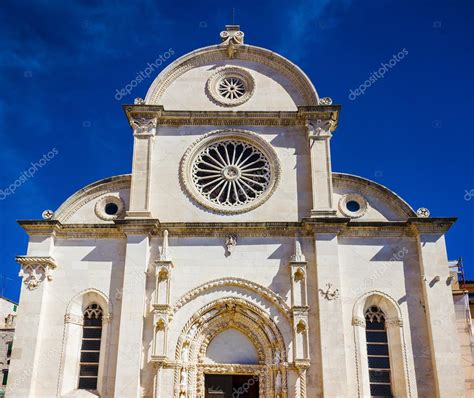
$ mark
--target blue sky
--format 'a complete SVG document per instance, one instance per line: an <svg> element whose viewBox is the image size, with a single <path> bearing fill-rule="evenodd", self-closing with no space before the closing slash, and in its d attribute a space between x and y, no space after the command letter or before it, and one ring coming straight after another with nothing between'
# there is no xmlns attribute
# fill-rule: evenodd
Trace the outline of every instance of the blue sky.
<svg viewBox="0 0 474 398"><path fill-rule="evenodd" d="M474 3L467 0L409 1L405 0L355 1L242 1L235 3L235 22L241 25L247 43L272 49L294 61L309 75L321 96L329 96L342 106L340 122L332 142L333 170L364 176L390 187L416 208L426 206L433 216L458 216L459 220L447 235L449 258L463 256L469 279L474 279L473 221L474 197L473 159L474 93ZM14 256L26 252L27 236L16 223L16 219L37 219L45 208L56 209L68 196L89 183L108 176L131 172L132 136L121 108L121 103L131 103L136 96L144 97L152 78L147 79L119 102L114 98L117 89L121 89L151 62L171 48L175 53L160 69L179 56L194 49L219 42L219 33L232 19L232 2L186 1L37 1L5 0L0 13L0 156L1 273L0 288L7 297L17 300L20 282ZM407 54L360 95L351 100L348 96L394 55L404 50ZM1 193L26 170L54 149L57 153L41 167L9 196Z"/></svg>

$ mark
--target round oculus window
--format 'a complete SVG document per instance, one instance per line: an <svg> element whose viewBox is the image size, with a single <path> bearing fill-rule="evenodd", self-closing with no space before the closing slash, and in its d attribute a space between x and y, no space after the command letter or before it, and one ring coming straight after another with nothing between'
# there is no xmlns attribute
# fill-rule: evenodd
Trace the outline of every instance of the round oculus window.
<svg viewBox="0 0 474 398"><path fill-rule="evenodd" d="M98 217L103 220L110 221L116 219L122 215L125 207L123 202L120 197L111 195L107 195L99 199L96 203L95 208L95 212Z"/></svg>
<svg viewBox="0 0 474 398"><path fill-rule="evenodd" d="M366 199L362 195L355 193L351 193L342 196L342 197L339 201L339 209L342 214L348 217L354 218L358 218L363 216L367 212L368 208L368 204Z"/></svg>
<svg viewBox="0 0 474 398"><path fill-rule="evenodd" d="M271 195L279 179L279 164L274 151L269 144L255 134L249 132L235 131L228 131L224 132L214 132L207 135L190 148L183 159L182 172L183 181L192 197L202 205L213 210L229 213L237 213L247 211L260 205Z"/></svg>
<svg viewBox="0 0 474 398"><path fill-rule="evenodd" d="M229 106L234 106L242 104L248 100L253 94L255 86L255 82L251 74L243 68L231 66L226 66L216 70L214 74L208 79L206 88L211 99L220 105Z"/></svg>

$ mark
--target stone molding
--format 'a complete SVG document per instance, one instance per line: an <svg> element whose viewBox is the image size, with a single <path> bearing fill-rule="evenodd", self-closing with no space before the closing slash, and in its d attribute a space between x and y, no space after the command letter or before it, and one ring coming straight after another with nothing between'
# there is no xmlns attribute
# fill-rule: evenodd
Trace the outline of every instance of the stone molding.
<svg viewBox="0 0 474 398"><path fill-rule="evenodd" d="M162 229L166 229L176 237L214 237L225 238L230 234L236 234L240 237L292 237L296 232L303 236L312 236L315 232L322 233L335 233L342 237L367 237L371 238L390 237L416 237L420 233L411 220L394 222L388 221L352 221L347 218L333 217L322 219L306 218L299 222L245 222L213 223L201 222L191 223L179 222L161 223L157 220L115 220L113 224L64 224L56 220L22 220L18 222L29 236L54 236L64 238L125 239L129 234L157 236L161 233ZM426 219L430 224L424 226L423 233L433 233L442 234L446 233L456 220L452 218Z"/></svg>
<svg viewBox="0 0 474 398"><path fill-rule="evenodd" d="M35 290L44 280L51 281L52 279L52 270L56 268L57 264L53 258L47 256L43 257L37 256L17 256L16 261L21 265L21 269L18 275L23 278L23 282L29 290Z"/></svg>
<svg viewBox="0 0 474 398"><path fill-rule="evenodd" d="M280 296L271 290L254 282L240 278L234 278L230 277L228 278L217 279L205 283L193 289L179 298L172 308L172 314L176 313L179 309L192 300L206 291L217 288L231 286L240 287L249 290L251 290L275 305L280 312L289 320L291 312L290 308Z"/></svg>
<svg viewBox="0 0 474 398"><path fill-rule="evenodd" d="M165 110L161 105L124 105L123 109L129 121L142 118L148 119L153 118L157 118L158 134L159 136L159 126L177 126L187 125L191 126L198 125L225 126L298 126L305 127L308 119L317 119L323 122L328 120L337 121L340 109L340 105L325 106L299 107L297 111L284 111L280 112L272 111L189 111Z"/></svg>

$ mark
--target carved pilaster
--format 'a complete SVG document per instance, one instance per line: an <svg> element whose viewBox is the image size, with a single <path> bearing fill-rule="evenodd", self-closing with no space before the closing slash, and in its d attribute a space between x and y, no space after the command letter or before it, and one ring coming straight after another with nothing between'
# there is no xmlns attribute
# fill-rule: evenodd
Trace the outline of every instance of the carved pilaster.
<svg viewBox="0 0 474 398"><path fill-rule="evenodd" d="M296 366L298 371L299 385L300 398L306 398L307 396L306 386L307 382L307 370L309 367L309 362L304 361L304 362L295 363L295 367Z"/></svg>
<svg viewBox="0 0 474 398"><path fill-rule="evenodd" d="M36 289L44 280L51 281L52 279L52 270L57 267L55 260L51 257L25 256L17 256L16 261L21 265L21 269L18 275L23 278L23 282L29 290Z"/></svg>
<svg viewBox="0 0 474 398"><path fill-rule="evenodd" d="M316 120L306 120L306 127L310 149L311 171L313 199L313 208L311 212L311 217L321 217L334 216L336 213L333 203L332 170L331 172L330 140L337 124L335 120L324 120L318 119Z"/></svg>
<svg viewBox="0 0 474 398"><path fill-rule="evenodd" d="M134 138L134 144L132 170L132 176L130 200L130 208L127 214L126 218L151 218L150 207L151 159L152 161L152 150L156 133L157 121L157 117L137 117L130 119L130 124L133 130Z"/></svg>

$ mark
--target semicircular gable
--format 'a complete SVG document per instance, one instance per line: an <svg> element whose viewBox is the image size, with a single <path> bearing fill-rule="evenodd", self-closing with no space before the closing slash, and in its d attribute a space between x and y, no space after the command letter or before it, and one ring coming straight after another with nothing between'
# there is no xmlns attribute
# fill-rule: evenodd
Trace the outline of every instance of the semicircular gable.
<svg viewBox="0 0 474 398"><path fill-rule="evenodd" d="M128 206L129 192L131 181L131 174L120 175L107 178L97 181L79 190L69 197L58 209L54 214L53 219L65 223L73 223L77 221L79 223L89 222L100 223L106 222L97 216L94 208L98 200L107 195L111 195L121 199L125 206Z"/></svg>
<svg viewBox="0 0 474 398"><path fill-rule="evenodd" d="M319 104L319 97L312 83L305 73L297 66L287 59L267 49L249 45L241 45L233 58L229 58L223 46L214 45L198 49L179 58L162 71L153 82L148 91L145 100L146 105L162 105L169 110L183 109L208 110L226 110L227 108L214 103L205 89L207 81L217 69L226 66L240 67L250 72L255 80L255 86L254 94L248 102L232 107L241 110L296 110L298 106L315 106Z"/></svg>
<svg viewBox="0 0 474 398"><path fill-rule="evenodd" d="M334 198L339 215L343 216L347 216L341 213L340 207L343 200L346 195L358 194L366 200L367 204L367 209L362 216L355 219L363 221L405 221L411 217L416 217L416 213L410 205L394 192L388 188L380 184L362 177L354 175L342 173L333 173L333 178Z"/></svg>

